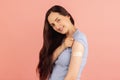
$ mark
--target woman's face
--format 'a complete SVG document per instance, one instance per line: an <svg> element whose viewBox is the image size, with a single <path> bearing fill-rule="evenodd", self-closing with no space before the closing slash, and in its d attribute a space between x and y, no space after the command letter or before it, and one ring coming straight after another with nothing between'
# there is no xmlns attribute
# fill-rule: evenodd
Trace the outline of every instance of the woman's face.
<svg viewBox="0 0 120 80"><path fill-rule="evenodd" d="M62 34L66 34L68 32L69 28L69 27L71 24L70 17L69 16L65 16L58 14L60 13L55 12L51 12L49 16L48 17L48 21L49 23L55 31Z"/></svg>

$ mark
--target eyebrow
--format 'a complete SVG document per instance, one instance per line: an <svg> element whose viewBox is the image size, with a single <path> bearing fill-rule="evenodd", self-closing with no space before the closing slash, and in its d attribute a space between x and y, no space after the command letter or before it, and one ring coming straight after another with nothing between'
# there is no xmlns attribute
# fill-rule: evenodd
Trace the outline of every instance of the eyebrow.
<svg viewBox="0 0 120 80"><path fill-rule="evenodd" d="M58 18L58 17L55 19L55 22Z"/></svg>

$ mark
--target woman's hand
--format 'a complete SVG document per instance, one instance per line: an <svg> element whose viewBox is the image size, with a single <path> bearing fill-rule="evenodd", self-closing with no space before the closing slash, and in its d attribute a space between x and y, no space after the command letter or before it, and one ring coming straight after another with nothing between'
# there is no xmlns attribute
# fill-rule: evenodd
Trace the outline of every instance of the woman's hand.
<svg viewBox="0 0 120 80"><path fill-rule="evenodd" d="M63 43L56 49L55 50L53 54L53 62L56 60L63 50L69 47L72 47L74 40L72 37L68 37L66 38L65 38Z"/></svg>
<svg viewBox="0 0 120 80"><path fill-rule="evenodd" d="M72 47L74 40L72 37L66 37L64 40L64 42L62 44L64 48Z"/></svg>

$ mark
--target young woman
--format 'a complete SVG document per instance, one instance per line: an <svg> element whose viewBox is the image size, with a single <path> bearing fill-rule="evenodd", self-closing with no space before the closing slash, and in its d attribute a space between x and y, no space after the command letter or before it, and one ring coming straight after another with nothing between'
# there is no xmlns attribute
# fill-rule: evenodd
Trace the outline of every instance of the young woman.
<svg viewBox="0 0 120 80"><path fill-rule="evenodd" d="M80 76L84 67L86 63L88 52L88 46L86 36L75 27L73 18L72 17L66 10L66 9L61 6L57 5L56 5L52 7L47 11L45 18L44 28L43 35L43 46L41 50L40 49L39 59L39 63L37 67L37 72L38 70L40 80L80 80Z"/></svg>

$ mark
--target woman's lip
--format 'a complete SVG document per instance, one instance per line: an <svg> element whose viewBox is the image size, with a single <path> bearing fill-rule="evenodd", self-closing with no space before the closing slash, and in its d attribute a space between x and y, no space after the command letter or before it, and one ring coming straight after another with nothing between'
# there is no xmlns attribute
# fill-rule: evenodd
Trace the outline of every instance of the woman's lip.
<svg viewBox="0 0 120 80"><path fill-rule="evenodd" d="M63 30L63 27L59 29L62 33Z"/></svg>
<svg viewBox="0 0 120 80"><path fill-rule="evenodd" d="M61 28L61 32L63 29L64 28Z"/></svg>
<svg viewBox="0 0 120 80"><path fill-rule="evenodd" d="M58 30L59 33L60 31L60 34L63 30L64 26L60 26Z"/></svg>

